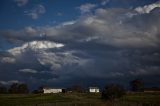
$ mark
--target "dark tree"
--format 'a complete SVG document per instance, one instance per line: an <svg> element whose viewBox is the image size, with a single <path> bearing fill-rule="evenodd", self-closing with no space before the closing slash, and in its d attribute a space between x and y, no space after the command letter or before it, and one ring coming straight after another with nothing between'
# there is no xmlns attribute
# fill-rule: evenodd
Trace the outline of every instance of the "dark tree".
<svg viewBox="0 0 160 106"><path fill-rule="evenodd" d="M28 84L19 84L17 90L18 93L24 94L29 92L27 85Z"/></svg>
<svg viewBox="0 0 160 106"><path fill-rule="evenodd" d="M43 93L44 92L43 87L44 89L44 86L40 86L38 89L38 93Z"/></svg>
<svg viewBox="0 0 160 106"><path fill-rule="evenodd" d="M75 85L70 88L68 89L71 90L73 92L81 92L79 93L85 92L85 90L82 86L78 85Z"/></svg>
<svg viewBox="0 0 160 106"><path fill-rule="evenodd" d="M28 88L26 84L23 84L13 83L10 87L8 91L9 93L13 94L22 93L20 94L28 93L29 92Z"/></svg>
<svg viewBox="0 0 160 106"><path fill-rule="evenodd" d="M40 94L44 92L43 89L45 87L41 86L39 87L38 88L38 89L32 91L32 93L36 94Z"/></svg>
<svg viewBox="0 0 160 106"><path fill-rule="evenodd" d="M33 90L32 93L35 94L39 94L43 92L40 92L40 91L36 89L37 90Z"/></svg>
<svg viewBox="0 0 160 106"><path fill-rule="evenodd" d="M1 85L0 86L0 94L6 94L7 92L7 88L5 86Z"/></svg>
<svg viewBox="0 0 160 106"><path fill-rule="evenodd" d="M33 90L32 93L35 94L39 94L39 91L37 90Z"/></svg>
<svg viewBox="0 0 160 106"><path fill-rule="evenodd" d="M122 86L115 84L110 84L112 85L107 85L102 92L101 98L103 99L110 100L116 100L114 99L119 98L123 96L124 94L125 96L125 90Z"/></svg>
<svg viewBox="0 0 160 106"><path fill-rule="evenodd" d="M140 92L144 90L144 86L143 81L139 79L136 79L130 82L131 90L135 92Z"/></svg>
<svg viewBox="0 0 160 106"><path fill-rule="evenodd" d="M13 83L10 87L8 91L9 93L14 94L14 93L18 93L18 83Z"/></svg>

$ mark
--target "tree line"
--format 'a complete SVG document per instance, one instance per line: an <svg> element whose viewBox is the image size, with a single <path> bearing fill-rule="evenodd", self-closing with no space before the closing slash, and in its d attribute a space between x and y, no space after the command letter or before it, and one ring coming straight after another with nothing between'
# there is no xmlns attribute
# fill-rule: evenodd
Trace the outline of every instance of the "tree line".
<svg viewBox="0 0 160 106"><path fill-rule="evenodd" d="M125 94L125 90L126 91L123 86L116 84L110 84L108 85L107 85L103 88L102 93L102 98L106 99L110 99L120 97ZM25 94L29 93L29 90L27 84L23 83L15 83L11 84L8 88L5 86L1 84L0 87L0 94ZM139 79L135 79L135 80L130 81L131 91L138 92L143 91L144 86L143 81ZM73 86L67 89L69 91L75 92L79 92L81 93L86 91L87 90L82 87L77 85L76 85L74 86ZM31 92L36 94L39 93L43 93L43 86L40 87L33 91Z"/></svg>
<svg viewBox="0 0 160 106"><path fill-rule="evenodd" d="M12 83L8 89L6 86L2 85L0 85L0 94L8 94L6 93L13 94L25 94L29 93L29 90L27 84L23 83L13 83L13 85Z"/></svg>
<svg viewBox="0 0 160 106"><path fill-rule="evenodd" d="M102 91L101 96L102 99L110 100L114 100L118 98L120 98L126 94L126 91L124 87L120 85L116 84L108 84L110 85L106 85ZM130 85L131 91L136 92L143 92L144 90L144 86L143 81L139 79L135 79L135 80L130 81Z"/></svg>

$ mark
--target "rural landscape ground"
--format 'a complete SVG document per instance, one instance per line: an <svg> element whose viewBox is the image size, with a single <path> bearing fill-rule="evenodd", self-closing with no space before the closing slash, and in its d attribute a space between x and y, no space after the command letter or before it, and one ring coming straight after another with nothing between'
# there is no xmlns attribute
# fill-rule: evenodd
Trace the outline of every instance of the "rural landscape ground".
<svg viewBox="0 0 160 106"><path fill-rule="evenodd" d="M160 106L160 92L148 93L140 92L142 93L128 93L123 97L119 99L114 101L110 101L102 100L101 97L100 93L68 93L50 94L3 94L0 95L0 106Z"/></svg>

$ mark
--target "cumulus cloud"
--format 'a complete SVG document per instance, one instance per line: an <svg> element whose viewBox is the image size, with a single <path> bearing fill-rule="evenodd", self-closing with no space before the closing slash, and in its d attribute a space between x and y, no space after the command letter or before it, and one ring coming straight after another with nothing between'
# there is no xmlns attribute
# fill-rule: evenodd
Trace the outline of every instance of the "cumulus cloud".
<svg viewBox="0 0 160 106"><path fill-rule="evenodd" d="M28 0L15 0L13 1L17 3L17 6L21 7L26 5L28 2Z"/></svg>
<svg viewBox="0 0 160 106"><path fill-rule="evenodd" d="M28 51L32 51L34 56L34 54L36 54L36 58L39 63L44 66L49 68L49 69L54 71L55 70L61 70L66 66L71 66L75 65L80 66L86 65L84 64L90 61L89 60L80 58L76 56L73 55L73 52L69 51L65 52L57 52L53 53L55 52L44 51L50 49L60 48L64 47L64 45L60 43L56 43L49 41L31 41L33 42L29 42L22 45L23 46L13 48L8 50L9 53L16 57L20 57L19 56L24 54L28 52ZM27 69L28 70L24 69L26 70L20 70L21 72L24 71L22 72L31 71ZM24 58L23 56L22 60Z"/></svg>
<svg viewBox="0 0 160 106"><path fill-rule="evenodd" d="M14 40L13 39L23 40L24 41L37 39L41 39L42 36L39 36L44 33L46 35L46 39L53 40L61 42L68 42L72 43L74 41L80 41L78 42L87 41L93 41L98 43L102 43L108 45L123 47L154 47L158 46L159 39L158 35L159 31L159 24L159 20L158 16L148 16L147 22L148 20L149 24L145 22L146 20L145 16L133 15L131 17L131 14L135 14L135 12L130 10L122 9L104 9L100 8L102 9L97 9L95 15L93 16L84 16L82 17L78 20L65 22L59 25L54 27L52 26L39 27L35 28L31 27L27 27L23 30L19 31L11 30L5 31L4 30L2 35L6 35L3 37L9 37L13 42ZM157 20L155 24L151 21L154 17ZM138 22L141 21L141 23ZM149 26L147 27L144 26ZM33 35L31 36L28 35Z"/></svg>
<svg viewBox="0 0 160 106"><path fill-rule="evenodd" d="M84 4L77 8L81 9L80 10L82 14L91 12L92 10L93 9L97 6L95 4L87 3L85 4Z"/></svg>
<svg viewBox="0 0 160 106"><path fill-rule="evenodd" d="M153 9L158 8L160 8L160 1L157 2L152 4L151 4L143 6L144 7L139 7L135 8L135 12L136 11L141 14L148 13L150 13Z"/></svg>
<svg viewBox="0 0 160 106"><path fill-rule="evenodd" d="M120 8L97 8L94 14L90 15L82 15L79 19L72 21L68 21L60 24L56 26L49 26L33 27L29 26L23 29L19 30L6 30L0 31L0 36L4 39L10 43L15 45L5 50L5 51L11 54L17 61L13 64L7 64L7 62L1 62L0 66L6 66L5 71L9 72L10 67L12 67L14 71L11 72L15 75L17 75L17 70L25 69L30 69L39 70L43 70L45 78L43 78L43 75L38 72L31 77L36 80L45 83L49 81L51 83L59 83L67 81L77 81L86 77L86 82L90 80L92 82L95 78L99 79L114 78L122 78L140 76L145 76L154 77L156 73L159 75L158 73L160 62L159 57L160 59L159 43L160 45L160 18L159 14L153 14L150 12L147 14L138 14L134 9ZM1 72L0 77L8 76L2 72ZM3 53L0 54L1 58L6 57ZM20 74L27 72L23 70ZM24 73L23 77L27 79L27 78ZM3 60L9 60L8 58ZM90 11L90 9L85 11ZM19 42L17 45L17 40Z"/></svg>
<svg viewBox="0 0 160 106"><path fill-rule="evenodd" d="M46 12L46 11L45 7L42 5L40 4L36 6L32 9L28 11L23 12L25 13L25 15L29 16L33 19L35 19L40 18L38 17Z"/></svg>
<svg viewBox="0 0 160 106"><path fill-rule="evenodd" d="M66 51L68 52L61 52L63 53L59 52L58 53L46 52L48 53L44 52L39 54L38 57L39 57L38 60L41 64L45 66L49 66L51 70L56 71L56 70L60 70L67 66L67 67L70 66L68 67L80 66L84 66L87 62L88 64L90 60L89 59L85 59L78 57L74 55L73 54L71 51ZM51 57L53 58L50 58Z"/></svg>
<svg viewBox="0 0 160 106"><path fill-rule="evenodd" d="M23 29L19 30L11 30L13 29L4 30L0 31L2 39L9 41L11 43L23 43L27 41L31 41L35 39L37 40L37 39L41 40L40 39L42 40L42 38L46 37L44 29L43 31L37 27L28 26Z"/></svg>
<svg viewBox="0 0 160 106"><path fill-rule="evenodd" d="M62 42L65 41L69 41L73 42L73 39L77 41L93 41L99 43L103 43L103 44L115 46L120 47L154 47L158 46L159 42L159 38L157 33L159 33L158 28L159 30L159 24L153 25L153 22L147 23L151 25L146 25L149 27L145 27L146 22L144 16L138 16L134 15L131 17L128 13L132 14L136 13L133 11L122 9L97 9L95 15L93 16L89 16L83 17L78 20L75 22L70 24L67 23L70 27L64 25L60 27L51 27L41 28L41 30L44 30L48 36ZM150 20L151 21L154 17L157 21L158 24L159 20L158 16L154 16L150 17L148 15L148 20ZM143 18L143 20L140 19ZM141 21L141 23L138 22ZM141 27L136 27L139 26Z"/></svg>
<svg viewBox="0 0 160 106"><path fill-rule="evenodd" d="M42 50L47 49L60 48L64 46L63 44L59 43L57 43L49 41L31 41L33 42L28 42L23 44L22 46L13 48L8 50L8 52L15 56L23 53L24 52L25 52L29 49L33 51L41 50L42 48Z"/></svg>

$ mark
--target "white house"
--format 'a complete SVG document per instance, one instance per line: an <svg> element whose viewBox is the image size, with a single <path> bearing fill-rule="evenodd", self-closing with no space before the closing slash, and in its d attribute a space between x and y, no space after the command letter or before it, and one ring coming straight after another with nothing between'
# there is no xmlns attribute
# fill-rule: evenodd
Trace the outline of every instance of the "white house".
<svg viewBox="0 0 160 106"><path fill-rule="evenodd" d="M44 91L43 93L60 93L62 92L62 89L60 88L43 88L43 92Z"/></svg>
<svg viewBox="0 0 160 106"><path fill-rule="evenodd" d="M98 87L89 87L89 92L92 93L99 93L100 92Z"/></svg>

